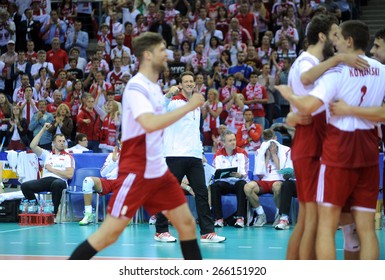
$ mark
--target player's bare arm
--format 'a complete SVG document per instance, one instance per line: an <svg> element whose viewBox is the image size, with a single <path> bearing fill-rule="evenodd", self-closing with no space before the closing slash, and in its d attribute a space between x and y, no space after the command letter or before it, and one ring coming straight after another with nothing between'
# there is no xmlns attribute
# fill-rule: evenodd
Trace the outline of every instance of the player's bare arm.
<svg viewBox="0 0 385 280"><path fill-rule="evenodd" d="M301 76L301 82L306 86L313 84L317 79L329 69L336 66L341 63L347 64L348 66L359 69L364 69L369 67L368 62L364 59L356 54L338 54L324 61L305 72Z"/></svg>
<svg viewBox="0 0 385 280"><path fill-rule="evenodd" d="M313 120L312 116L308 114L304 114L299 112L295 112L297 113L291 111L286 117L285 121L288 126L294 127L297 125L310 125L313 121Z"/></svg>
<svg viewBox="0 0 385 280"><path fill-rule="evenodd" d="M137 120L144 129L145 131L149 133L153 132L157 130L163 129L172 124L180 119L186 114L191 111L195 110L197 108L202 106L205 100L202 94L193 94L189 101L185 105L167 113L162 115L157 115L150 113L146 113L139 116Z"/></svg>
<svg viewBox="0 0 385 280"><path fill-rule="evenodd" d="M329 105L331 115L334 116L338 116L349 115L366 119L371 121L378 122L385 122L385 104L384 104L380 107L358 107L348 105L345 101L341 100L337 100L339 101L334 102Z"/></svg>
<svg viewBox="0 0 385 280"><path fill-rule="evenodd" d="M293 91L289 86L285 85L282 85L278 86L274 86L288 102L297 108L299 112L306 114L310 114L314 112L323 105L323 102L319 99L315 97L310 95L304 96L299 96L295 95Z"/></svg>

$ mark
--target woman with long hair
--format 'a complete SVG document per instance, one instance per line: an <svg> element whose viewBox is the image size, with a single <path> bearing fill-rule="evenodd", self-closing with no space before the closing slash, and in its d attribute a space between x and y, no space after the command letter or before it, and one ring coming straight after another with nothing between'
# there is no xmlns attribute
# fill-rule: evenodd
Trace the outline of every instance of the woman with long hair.
<svg viewBox="0 0 385 280"><path fill-rule="evenodd" d="M172 77L169 67L161 73L159 78L158 83L161 87L164 93L164 94L168 92L171 87L172 86L177 84L176 80Z"/></svg>
<svg viewBox="0 0 385 280"><path fill-rule="evenodd" d="M270 20L270 14L268 10L266 8L262 0L255 0L252 5L251 12L255 17L256 18L259 31L258 45L260 45L263 37L265 33L269 28Z"/></svg>
<svg viewBox="0 0 385 280"><path fill-rule="evenodd" d="M119 110L118 103L115 101L108 101L106 108L106 114L102 120L102 123L100 137L100 142L99 147L103 153L108 153L112 152L118 140L118 132L120 127L121 121L121 116Z"/></svg>
<svg viewBox="0 0 385 280"><path fill-rule="evenodd" d="M72 119L75 123L76 121L76 117L79 111L81 104L81 98L84 92L83 85L82 81L78 79L73 82L72 87L72 92L71 90L67 96L66 101L66 103L70 105L69 106L71 113Z"/></svg>
<svg viewBox="0 0 385 280"><path fill-rule="evenodd" d="M181 47L182 53L181 62L183 62L187 64L191 64L191 60L192 58L196 53L191 48L191 43L188 41L184 41L181 43Z"/></svg>
<svg viewBox="0 0 385 280"><path fill-rule="evenodd" d="M228 74L228 70L232 65L231 54L229 50L223 50L221 54L220 60L221 64L221 72L223 75L227 75Z"/></svg>
<svg viewBox="0 0 385 280"><path fill-rule="evenodd" d="M12 106L8 99L4 93L0 93L0 143L2 143L4 137L6 137L7 133L6 129L7 129L8 124L10 117L11 119L12 111Z"/></svg>
<svg viewBox="0 0 385 280"><path fill-rule="evenodd" d="M57 89L56 86L55 79L53 78L48 78L44 84L35 85L35 89L37 90L38 96L38 100L46 100L48 104L49 103L53 103L54 102L53 95L54 91Z"/></svg>
<svg viewBox="0 0 385 280"><path fill-rule="evenodd" d="M217 90L212 88L208 92L207 96L207 100L202 107L202 112L203 126L204 146L213 146L213 137L215 138L219 135L218 130L220 123L219 116L223 110L223 106L219 99L219 95Z"/></svg>
<svg viewBox="0 0 385 280"><path fill-rule="evenodd" d="M210 38L209 44L210 45L205 48L204 54L209 58L211 63L216 63L214 62L220 61L222 50L223 52L224 48L220 43L219 37L213 36Z"/></svg>
<svg viewBox="0 0 385 280"><path fill-rule="evenodd" d="M73 123L70 110L67 104L63 103L57 107L56 115L51 127L47 130L53 135L58 134L63 134L67 140L71 140L71 136L73 128Z"/></svg>
<svg viewBox="0 0 385 280"><path fill-rule="evenodd" d="M46 68L45 67L41 67L39 70L39 78L36 79L34 83L34 88L35 88L37 93L39 93L38 99L40 100L44 100L47 98L44 98L43 90L42 89L46 87L46 83L49 78L49 76Z"/></svg>
<svg viewBox="0 0 385 280"><path fill-rule="evenodd" d="M74 27L73 26L74 20L77 16L77 5L71 0L62 0L62 1L58 6L58 14L61 19L65 21L70 28Z"/></svg>
<svg viewBox="0 0 385 280"><path fill-rule="evenodd" d="M7 146L7 150L25 150L28 145L29 147L29 141L27 133L28 131L28 125L26 119L22 117L22 111L20 105L13 105L11 118L9 121L6 133L7 133L7 140L5 146Z"/></svg>
<svg viewBox="0 0 385 280"><path fill-rule="evenodd" d="M229 24L230 20L229 19L229 15L227 10L224 6L220 7L222 6L218 7L218 15L216 21L216 29L222 31L223 36L224 38L229 30Z"/></svg>

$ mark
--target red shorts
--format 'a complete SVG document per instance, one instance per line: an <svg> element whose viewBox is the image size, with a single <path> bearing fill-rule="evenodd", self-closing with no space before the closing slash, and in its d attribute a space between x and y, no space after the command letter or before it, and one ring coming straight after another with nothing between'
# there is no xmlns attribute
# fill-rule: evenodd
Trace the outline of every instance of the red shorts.
<svg viewBox="0 0 385 280"><path fill-rule="evenodd" d="M100 179L102 186L102 193L101 191L100 195L106 195L113 192L114 190L115 189L120 187L121 186L117 184L116 185L115 180L109 180L104 178L100 178Z"/></svg>
<svg viewBox="0 0 385 280"><path fill-rule="evenodd" d="M320 167L319 182L317 192L317 202L330 204L338 206L342 208L346 205L350 208L365 208L375 212L378 195L379 177L379 169L378 165L369 167L357 168L342 168L327 166L323 164ZM344 210L348 210L345 206Z"/></svg>
<svg viewBox="0 0 385 280"><path fill-rule="evenodd" d="M116 180L110 180L114 190L111 198L108 204L107 211L112 216L117 218L123 216L130 218L132 218L140 207L143 206L150 215L152 215L165 210L171 210L187 202L183 191L179 183L173 174L168 170L162 177L151 179L145 179L143 176L132 173L126 175L120 174Z"/></svg>
<svg viewBox="0 0 385 280"><path fill-rule="evenodd" d="M320 165L320 161L318 157L308 157L306 158L302 158L295 160L293 160L293 164L296 180L297 197L300 202L316 202L316 195L318 180L319 171Z"/></svg>
<svg viewBox="0 0 385 280"><path fill-rule="evenodd" d="M261 181L255 181L258 185L260 188L259 194L270 193L272 193L272 188L274 183L277 182L281 182L279 181L265 181L259 180Z"/></svg>

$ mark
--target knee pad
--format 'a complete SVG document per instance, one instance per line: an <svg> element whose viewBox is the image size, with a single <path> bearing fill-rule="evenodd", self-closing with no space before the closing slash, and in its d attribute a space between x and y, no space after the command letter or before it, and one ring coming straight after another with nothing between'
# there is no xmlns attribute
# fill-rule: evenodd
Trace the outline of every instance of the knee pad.
<svg viewBox="0 0 385 280"><path fill-rule="evenodd" d="M350 224L342 226L342 229L344 237L344 250L352 252L356 252L360 250L360 243L356 230L355 224L353 223L354 224Z"/></svg>
<svg viewBox="0 0 385 280"><path fill-rule="evenodd" d="M93 193L94 182L92 178L90 177L86 177L83 181L82 186L82 190L84 194L89 194Z"/></svg>

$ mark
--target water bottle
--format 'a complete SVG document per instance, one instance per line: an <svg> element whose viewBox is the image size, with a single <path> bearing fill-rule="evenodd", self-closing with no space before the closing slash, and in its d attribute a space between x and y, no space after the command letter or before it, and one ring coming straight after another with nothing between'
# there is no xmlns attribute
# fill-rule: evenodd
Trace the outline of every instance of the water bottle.
<svg viewBox="0 0 385 280"><path fill-rule="evenodd" d="M29 200L23 199L20 204L19 207L20 214L21 213L27 213L28 201Z"/></svg>
<svg viewBox="0 0 385 280"><path fill-rule="evenodd" d="M53 212L53 204L52 200L47 200L44 206L44 214L52 214Z"/></svg>
<svg viewBox="0 0 385 280"><path fill-rule="evenodd" d="M31 214L36 214L37 212L37 204L36 200L30 200L28 206L28 213Z"/></svg>

